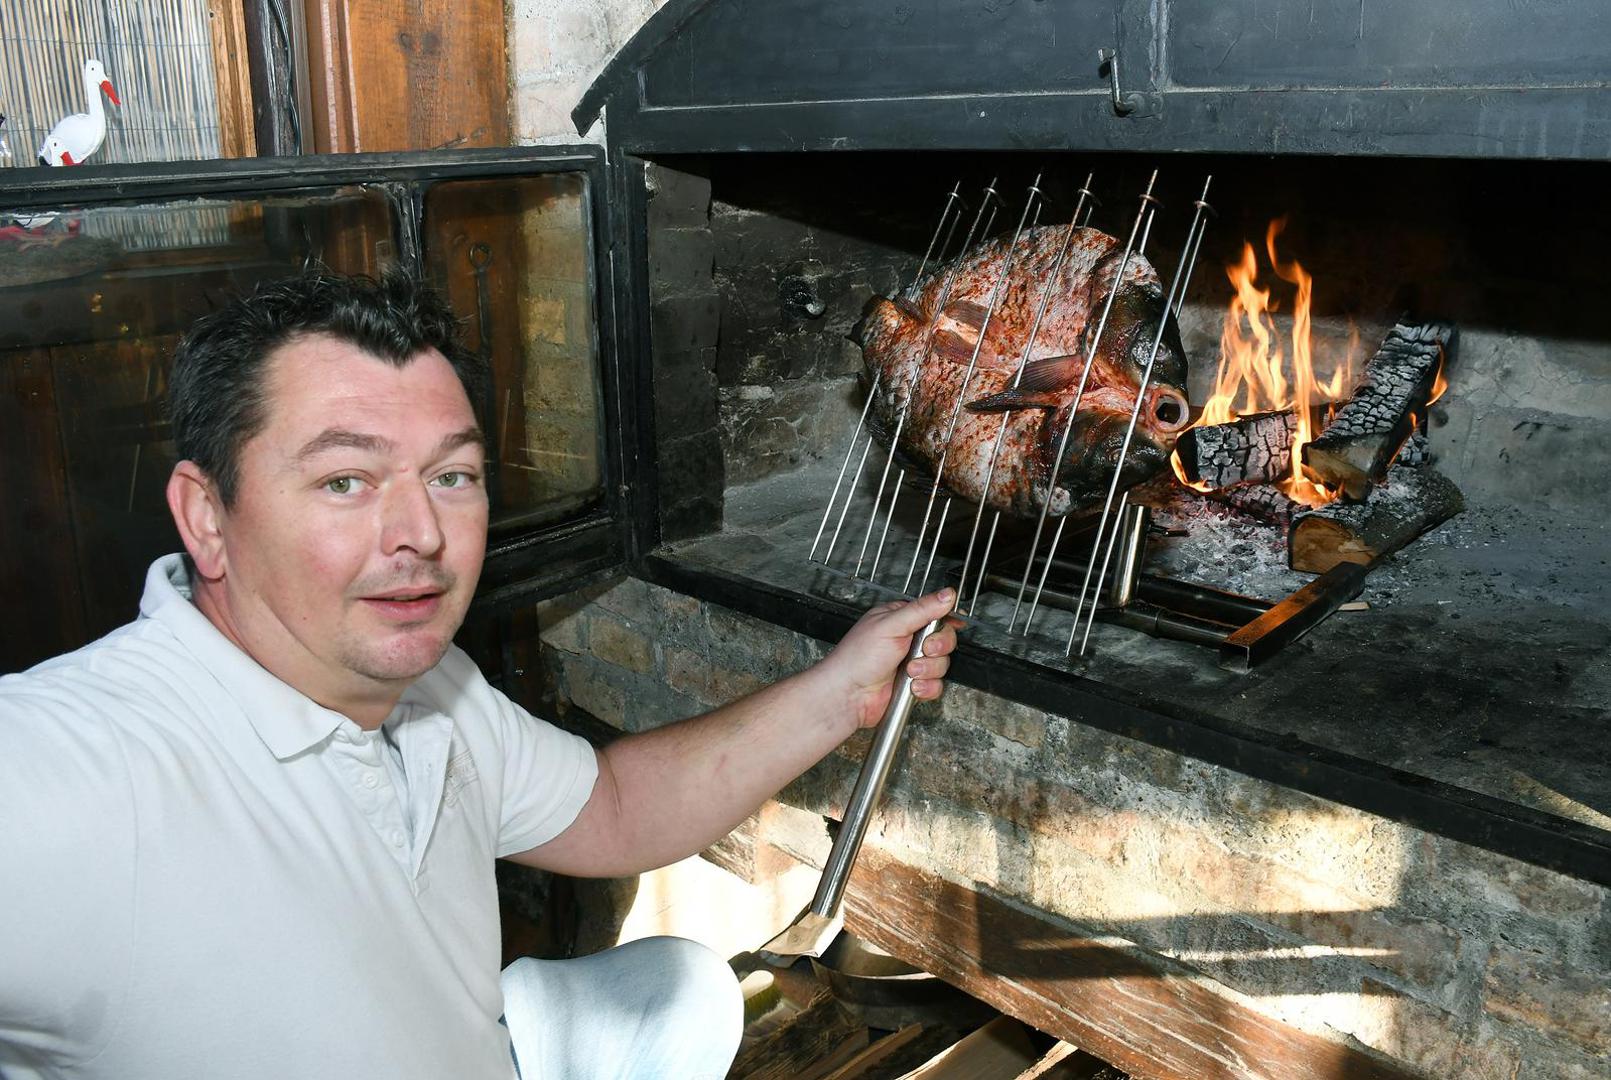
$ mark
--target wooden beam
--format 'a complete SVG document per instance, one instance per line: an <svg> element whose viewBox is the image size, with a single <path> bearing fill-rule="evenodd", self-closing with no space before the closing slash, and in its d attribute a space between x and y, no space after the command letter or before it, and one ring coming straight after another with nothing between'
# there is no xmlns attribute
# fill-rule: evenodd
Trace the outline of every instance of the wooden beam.
<svg viewBox="0 0 1611 1080"><path fill-rule="evenodd" d="M220 157L227 158L257 156L249 61L242 0L207 0L217 92L220 133Z"/></svg>
<svg viewBox="0 0 1611 1080"><path fill-rule="evenodd" d="M1301 1031L1202 986L1200 975L1151 953L1115 946L1049 914L1029 911L899 862L882 848L864 846L847 894L847 929L896 956L933 973L1003 1011L1146 1080L1215 1080L1232 1075L1248 1080L1412 1080L1416 1074L1374 1055Z"/></svg>

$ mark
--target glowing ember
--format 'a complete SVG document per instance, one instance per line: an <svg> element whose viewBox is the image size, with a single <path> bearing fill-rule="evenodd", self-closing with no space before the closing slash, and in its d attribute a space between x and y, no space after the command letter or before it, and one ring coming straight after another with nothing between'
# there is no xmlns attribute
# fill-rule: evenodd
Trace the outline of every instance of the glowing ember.
<svg viewBox="0 0 1611 1080"><path fill-rule="evenodd" d="M1295 287L1290 336L1284 340L1272 316L1280 309L1281 300L1272 300L1272 289L1258 287L1258 261L1252 244L1244 243L1240 260L1225 269L1235 292L1225 316L1221 339L1221 355L1215 383L1196 426L1222 424L1253 413L1287 410L1295 412L1297 424L1292 453L1292 474L1277 485L1294 500L1313 507L1333 500L1336 493L1308 476L1301 463L1301 447L1314 438L1317 406L1344 398L1354 382L1353 357L1358 335L1351 335L1347 354L1334 366L1329 379L1319 380L1314 369L1311 336L1311 304L1314 281L1297 260L1282 261L1275 244L1287 222L1284 216L1272 221L1267 228L1265 247L1274 276ZM1208 491L1207 485L1188 483L1177 454L1173 459L1176 476L1189 486Z"/></svg>

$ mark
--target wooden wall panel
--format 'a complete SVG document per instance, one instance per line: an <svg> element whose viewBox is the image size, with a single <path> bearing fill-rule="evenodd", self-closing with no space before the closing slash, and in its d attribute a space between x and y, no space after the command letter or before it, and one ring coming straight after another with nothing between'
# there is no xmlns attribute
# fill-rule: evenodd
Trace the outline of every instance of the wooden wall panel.
<svg viewBox="0 0 1611 1080"><path fill-rule="evenodd" d="M314 126L311 150L322 152L383 151L505 145L511 140L503 0L411 0L403 5L383 0L306 0Z"/></svg>
<svg viewBox="0 0 1611 1080"><path fill-rule="evenodd" d="M241 0L207 0L216 76L220 127L220 156L227 158L256 156L256 146L247 41Z"/></svg>

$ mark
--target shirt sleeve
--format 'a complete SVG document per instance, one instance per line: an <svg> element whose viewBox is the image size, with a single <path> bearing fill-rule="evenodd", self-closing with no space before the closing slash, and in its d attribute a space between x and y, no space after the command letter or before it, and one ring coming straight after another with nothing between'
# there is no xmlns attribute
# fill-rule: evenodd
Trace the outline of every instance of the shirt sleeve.
<svg viewBox="0 0 1611 1080"><path fill-rule="evenodd" d="M598 773L596 750L585 740L533 715L487 683L469 657L454 646L437 669L456 683L490 738L490 753L477 753L477 766L485 784L489 774L495 779L492 806L498 816L496 824L496 855L501 857L532 849L554 838L571 825L591 796ZM452 710L456 722L463 728L467 719L461 710ZM479 739L471 741L475 751Z"/></svg>

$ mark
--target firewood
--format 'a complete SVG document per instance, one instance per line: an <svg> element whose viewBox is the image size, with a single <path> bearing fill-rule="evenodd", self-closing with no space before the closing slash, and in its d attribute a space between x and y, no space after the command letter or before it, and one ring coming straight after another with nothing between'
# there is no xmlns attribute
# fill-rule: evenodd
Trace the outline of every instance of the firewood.
<svg viewBox="0 0 1611 1080"><path fill-rule="evenodd" d="M1230 506L1262 521L1284 527L1288 525L1296 514L1304 509L1303 504L1296 502L1273 484L1247 484L1207 493L1207 497Z"/></svg>
<svg viewBox="0 0 1611 1080"><path fill-rule="evenodd" d="M824 988L786 1023L741 1050L729 1073L729 1077L750 1080L782 1080L830 1072L867 1045L869 1040L868 1029L851 1018L837 1003L828 989Z"/></svg>
<svg viewBox="0 0 1611 1080"><path fill-rule="evenodd" d="M1329 486L1342 488L1350 500L1361 501L1386 475L1386 470L1411 432L1416 414L1424 411L1441 367L1453 353L1456 329L1449 323L1433 323L1416 326L1401 324L1394 326L1373 358L1367 364L1363 380L1326 429L1303 449L1303 463Z"/></svg>
<svg viewBox="0 0 1611 1080"><path fill-rule="evenodd" d="M1037 1057L1024 1024L1008 1016L1000 1016L906 1075L908 1080L980 1080L987 1077L1016 1076L1036 1063Z"/></svg>
<svg viewBox="0 0 1611 1080"><path fill-rule="evenodd" d="M1245 483L1266 483L1279 480L1290 474L1292 445L1297 433L1296 413L1291 411L1252 414L1223 424L1191 428L1181 434L1176 449L1188 481L1222 489ZM1418 423L1394 460L1395 465L1419 466L1430 461L1429 442L1422 426ZM1316 424L1321 423L1326 407L1317 407L1312 412Z"/></svg>
<svg viewBox="0 0 1611 1080"><path fill-rule="evenodd" d="M1367 565L1399 548L1464 509L1463 496L1452 482L1432 468L1394 467L1385 485L1374 488L1363 503L1338 502L1296 515L1289 534L1289 564L1292 569L1320 573L1344 561Z"/></svg>
<svg viewBox="0 0 1611 1080"><path fill-rule="evenodd" d="M1430 443L1423 426L1418 425L1404 444L1394 461L1394 466L1418 467L1428 464L1431 460Z"/></svg>
<svg viewBox="0 0 1611 1080"><path fill-rule="evenodd" d="M1291 411L1252 414L1224 424L1190 428L1181 434L1176 449L1187 479L1195 483L1205 483L1216 490L1250 482L1267 482L1279 479L1290 472L1292 443L1296 430L1296 414Z"/></svg>

